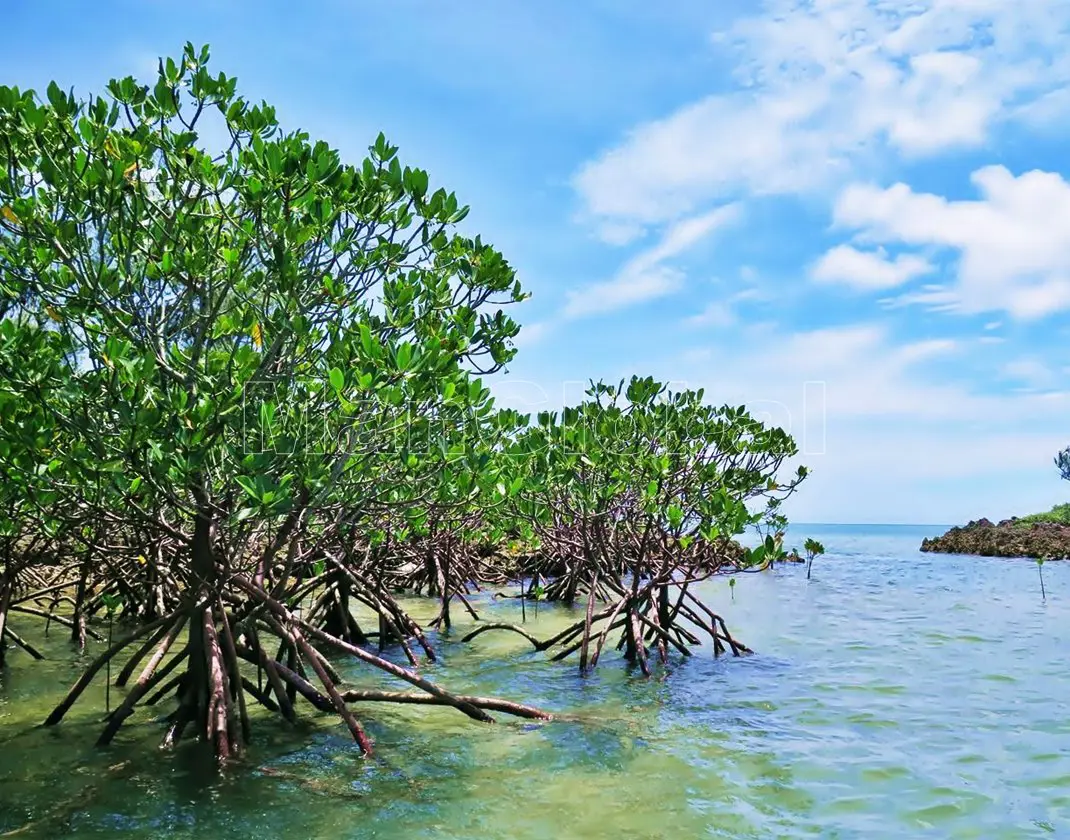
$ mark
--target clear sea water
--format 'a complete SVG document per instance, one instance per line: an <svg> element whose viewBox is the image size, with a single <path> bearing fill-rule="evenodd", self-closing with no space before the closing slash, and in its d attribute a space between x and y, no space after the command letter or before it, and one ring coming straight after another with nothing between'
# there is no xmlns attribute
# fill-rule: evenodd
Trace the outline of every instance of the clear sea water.
<svg viewBox="0 0 1070 840"><path fill-rule="evenodd" d="M255 722L255 742L246 759L217 777L196 743L168 753L155 749L162 728L145 714L136 716L107 751L93 748L105 700L97 687L57 730L35 728L79 672L61 636L44 639L39 629L20 621L21 629L44 645L51 659L37 665L18 655L0 676L0 833L21 830L18 837L363 838L468 840L602 838L1070 838L1070 564L1048 563L1043 569L1048 599L1042 601L1037 566L1031 561L920 554L917 545L943 527L795 525L788 541L815 536L829 552L815 562L810 582L802 565L738 576L734 589L722 578L704 585L705 595L756 655L715 660L708 649L646 681L609 655L593 677L579 678L572 665L552 664L513 634L486 634L470 645L441 639L447 664L423 669L450 688L532 702L565 715L553 723L477 725L449 709L371 706L357 708L376 741L378 758L361 759L341 724L308 713L297 731L266 717ZM545 636L571 619L564 608L542 608L527 626ZM517 607L484 604L486 618L520 621ZM385 684L357 664L343 669L355 684Z"/></svg>

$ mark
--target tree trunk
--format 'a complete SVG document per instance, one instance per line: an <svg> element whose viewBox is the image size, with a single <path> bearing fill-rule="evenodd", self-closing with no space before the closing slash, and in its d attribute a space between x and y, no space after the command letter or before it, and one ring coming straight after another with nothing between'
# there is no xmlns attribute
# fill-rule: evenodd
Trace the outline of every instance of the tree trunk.
<svg viewBox="0 0 1070 840"><path fill-rule="evenodd" d="M659 607L658 614L660 627L667 631L672 623L669 589L668 585L662 585L659 590Z"/></svg>
<svg viewBox="0 0 1070 840"><path fill-rule="evenodd" d="M83 561L75 598L75 607L72 619L72 629L71 640L77 647L80 652L84 651L87 637L86 619L84 609L92 548L91 546L89 552Z"/></svg>
<svg viewBox="0 0 1070 840"><path fill-rule="evenodd" d="M0 667L4 666L5 662L6 646L5 629L12 591L14 587L13 576L8 565L3 575L0 579Z"/></svg>
<svg viewBox="0 0 1070 840"><path fill-rule="evenodd" d="M231 687L231 675L237 673L237 662L228 660L235 657L226 655L226 645L221 644L212 608L218 599L217 586L218 569L212 544L213 522L210 511L203 507L197 513L190 549L195 598L189 609L189 653L188 670L174 724L165 741L170 744L178 740L188 723L193 723L213 748L218 760L222 762L242 751L242 734L236 724L238 716L235 704L236 691L240 691L240 686Z"/></svg>

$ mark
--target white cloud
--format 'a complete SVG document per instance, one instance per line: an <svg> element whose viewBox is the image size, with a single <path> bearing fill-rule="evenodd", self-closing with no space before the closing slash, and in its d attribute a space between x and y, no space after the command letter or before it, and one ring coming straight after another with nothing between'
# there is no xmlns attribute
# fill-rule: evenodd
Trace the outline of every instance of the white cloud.
<svg viewBox="0 0 1070 840"><path fill-rule="evenodd" d="M707 237L715 230L738 219L740 212L740 206L731 203L706 213L679 221L667 230L659 244L633 260L633 264L643 267L652 266L665 260L679 255Z"/></svg>
<svg viewBox="0 0 1070 840"><path fill-rule="evenodd" d="M839 245L827 251L811 269L811 277L821 283L846 285L861 290L885 289L901 285L912 279L932 271L933 267L928 261L915 255L900 254L892 261L883 248L873 251L861 251L849 245Z"/></svg>
<svg viewBox="0 0 1070 840"><path fill-rule="evenodd" d="M683 286L684 276L680 271L664 264L692 248L719 228L739 218L739 205L726 205L709 212L684 219L669 227L657 244L631 258L612 280L567 292L563 315L567 318L576 318L609 312L627 306L673 294Z"/></svg>
<svg viewBox="0 0 1070 840"><path fill-rule="evenodd" d="M529 347L538 343L545 339L554 329L554 323L543 320L542 322L524 323L518 335L514 340L514 344L519 348Z"/></svg>
<svg viewBox="0 0 1070 840"><path fill-rule="evenodd" d="M952 339L933 339L894 345L886 327L879 324L860 324L779 335L774 342L766 335L753 335L749 340L733 338L732 344L713 348L715 354L723 359L726 378L707 389L726 396L731 401L756 398L797 404L806 382L823 382L828 414L841 418L908 418L921 421L957 416L964 411L979 413L996 407L998 400L972 397L958 385L933 384L919 375L933 359L959 351L962 345Z"/></svg>
<svg viewBox="0 0 1070 840"><path fill-rule="evenodd" d="M767 293L758 288L753 287L742 290L734 294L731 298L733 302L752 301L756 301L765 300L769 298Z"/></svg>
<svg viewBox="0 0 1070 840"><path fill-rule="evenodd" d="M748 287L729 295L722 299L712 301L700 312L684 319L684 325L690 327L704 327L708 326L726 328L739 324L740 319L736 311L737 305L749 301L759 301L767 299L767 294L755 287Z"/></svg>
<svg viewBox="0 0 1070 840"><path fill-rule="evenodd" d="M994 124L1006 120L1053 120L1070 114L1070 99L1063 92L1070 81L1070 61L1063 48L1070 24L1070 3L1060 0L1013 3L1002 0L920 0L911 4L866 0L793 0L765 3L765 14L744 19L714 40L735 50L740 91L712 94L665 117L636 127L620 144L583 166L573 180L590 216L605 222L650 225L673 219L713 199L728 195L793 193L831 185L871 166L884 148L909 158L985 143Z"/></svg>
<svg viewBox="0 0 1070 840"><path fill-rule="evenodd" d="M598 236L602 241L612 245L626 245L633 241L644 233L644 228L640 225L634 223L620 222L606 222L599 227Z"/></svg>
<svg viewBox="0 0 1070 840"><path fill-rule="evenodd" d="M916 522L954 525L985 516L996 519L1044 510L1065 499L1065 489L1051 465L1053 454L1067 444L1065 436L1054 430L1002 431L967 435L955 432L953 428L918 431L903 429L879 436L830 423L826 436L826 454L800 457L813 471L800 493L790 501L786 512L795 521Z"/></svg>
<svg viewBox="0 0 1070 840"><path fill-rule="evenodd" d="M989 166L976 170L970 178L982 195L979 201L950 201L938 195L915 193L902 182L886 189L858 184L847 187L836 202L834 217L838 225L859 230L861 240L916 246L934 246L959 252L957 284L950 287L930 287L920 293L911 293L900 302L920 304L942 310L969 313L1004 311L1019 319L1033 319L1070 307L1070 185L1058 174L1035 171L1016 176L1002 166Z"/></svg>
<svg viewBox="0 0 1070 840"><path fill-rule="evenodd" d="M1058 381L1055 373L1049 365L1036 357L1020 357L1007 362L1000 367L999 372L1003 378L1019 383L1029 389L1036 390L1050 388Z"/></svg>
<svg viewBox="0 0 1070 840"><path fill-rule="evenodd" d="M708 304L701 312L685 319L685 325L693 327L708 327L723 328L733 326L737 321L737 317L729 304L723 302L715 301Z"/></svg>
<svg viewBox="0 0 1070 840"><path fill-rule="evenodd" d="M565 318L577 318L601 314L639 303L673 294L683 286L682 272L662 266L654 266L643 271L627 265L613 280L591 285L579 290L566 292L567 299L563 312Z"/></svg>
<svg viewBox="0 0 1070 840"><path fill-rule="evenodd" d="M962 348L958 340L946 339L932 339L910 343L902 346L892 357L904 365L913 364L931 358L955 352Z"/></svg>
<svg viewBox="0 0 1070 840"><path fill-rule="evenodd" d="M1016 109L1015 118L1035 130L1043 130L1058 126L1060 122L1059 118L1070 112L1070 88L1062 88L1050 92Z"/></svg>
<svg viewBox="0 0 1070 840"><path fill-rule="evenodd" d="M802 398L806 383L823 382L825 410L831 422L856 424L859 435L870 435L869 447L883 445L879 424L892 424L893 431L920 435L926 427L942 428L948 433L972 437L971 430L1006 426L1008 432L1025 428L1035 421L1052 422L1062 429L1070 393L1012 395L978 392L959 377L944 376L942 362L968 349L961 340L939 338L896 344L886 326L872 323L783 334L774 342L765 335L733 335L732 341L708 346L713 364L697 370L693 386L704 385L714 400L778 404L784 419L803 414ZM677 379L687 378L678 369L662 374ZM719 370L716 381L708 381L707 369Z"/></svg>
<svg viewBox="0 0 1070 840"><path fill-rule="evenodd" d="M811 467L814 475L787 513L800 521L944 521L1027 512L1034 503L1039 508L1056 500L1036 502L1060 491L1050 466L1052 456L1063 443L1070 393L993 393L972 387L961 375L953 376L944 364L970 348L964 342L943 338L897 343L884 324L868 323L779 335L777 342L742 332L727 340L668 362L664 378L687 379L689 387L705 387L710 401L749 405L752 414L791 431L801 451L797 461ZM1011 477L1029 476L1036 493L1027 498L990 492L985 488L1004 488ZM955 482L968 482L977 489L959 499L947 496L946 488Z"/></svg>
<svg viewBox="0 0 1070 840"><path fill-rule="evenodd" d="M882 294L884 307L922 306L940 312L989 313L987 327L955 339L936 335L903 343L892 335L889 321L784 332L788 317L802 315L811 324L827 323L827 314L813 312L788 282L778 282L780 327L761 329L738 316L731 297L700 298L683 325L732 327L731 339L714 335L701 347L675 352L655 374L705 387L711 399L746 404L773 422L790 425L802 445L815 418L822 417L825 454L802 457L817 470L804 498L825 511L877 510L876 521L942 516L958 502L961 511L976 498L995 498L1016 477L1049 475L1051 454L1062 440L1070 397L1056 377L1005 350L1002 320L1026 320L1070 308L1070 185L1056 174L987 167L975 171L976 200L923 193L901 183L886 189L906 164L989 147L1013 123L1030 131L1069 122L1070 109L1070 4L1064 0L910 0L766 0L757 11L714 39L735 63L734 85L725 89L713 81L700 97L640 125L577 170L573 181L586 221L614 242L669 227L715 203L765 196L806 196L809 210L836 200L835 221L847 235L808 267L811 281ZM956 478L968 491L956 502L942 498ZM706 272L730 277L731 266L717 265ZM942 174L930 165L914 170L935 178ZM635 261L624 267L618 280L630 280ZM653 266L671 271L669 259L653 258ZM819 413L812 398L823 393Z"/></svg>

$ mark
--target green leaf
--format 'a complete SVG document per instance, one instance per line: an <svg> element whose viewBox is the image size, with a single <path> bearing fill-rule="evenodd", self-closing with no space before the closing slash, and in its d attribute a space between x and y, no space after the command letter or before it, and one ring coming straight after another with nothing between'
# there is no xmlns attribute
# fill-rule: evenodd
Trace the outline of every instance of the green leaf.
<svg viewBox="0 0 1070 840"><path fill-rule="evenodd" d="M372 336L370 329L366 323L359 324L359 333L362 347L367 355L374 358L378 356L378 347Z"/></svg>
<svg viewBox="0 0 1070 840"><path fill-rule="evenodd" d="M52 107L64 114L66 110L66 98L61 90L55 81L51 81L47 88L47 98Z"/></svg>
<svg viewBox="0 0 1070 840"><path fill-rule="evenodd" d="M255 483L249 478L245 476L236 476L235 480L245 491L247 495L260 502L261 497L260 493Z"/></svg>
<svg viewBox="0 0 1070 840"><path fill-rule="evenodd" d="M674 504L669 506L666 512L669 523L671 528L675 529L679 528L683 521L684 513L682 509L677 505Z"/></svg>
<svg viewBox="0 0 1070 840"><path fill-rule="evenodd" d="M336 392L341 392L344 386L345 377L342 371L339 367L334 367L329 372L329 380L332 387Z"/></svg>

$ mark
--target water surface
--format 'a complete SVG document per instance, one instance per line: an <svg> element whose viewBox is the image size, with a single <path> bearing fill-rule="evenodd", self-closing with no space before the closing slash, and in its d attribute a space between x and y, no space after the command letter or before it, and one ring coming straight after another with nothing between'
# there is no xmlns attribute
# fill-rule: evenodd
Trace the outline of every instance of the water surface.
<svg viewBox="0 0 1070 840"><path fill-rule="evenodd" d="M827 546L808 582L801 566L739 576L733 591L723 578L705 585L705 596L757 655L715 660L708 649L646 681L608 654L595 675L581 680L572 667L549 663L513 634L486 634L468 646L441 639L448 665L423 669L450 688L532 702L569 716L553 723L480 726L447 709L371 705L356 708L376 741L378 759L362 760L342 726L307 711L297 732L269 718L255 721L255 741L246 760L217 778L198 744L165 753L155 749L162 728L143 712L132 718L108 750L95 750L105 692L95 687L56 730L34 728L79 673L61 635L47 639L19 618L19 627L46 647L50 661L36 664L15 653L0 680L0 833L23 828L20 837L71 837L440 838L444 840L608 838L902 838L1014 838L1070 836L1070 563L1044 565L1048 599L1042 602L1035 562L921 554L916 547L941 528L908 526L797 526L788 541L814 536ZM547 635L570 619L565 610L543 608L527 624L538 635ZM518 608L485 604L487 618L519 620ZM359 665L345 666L354 684L384 684Z"/></svg>

